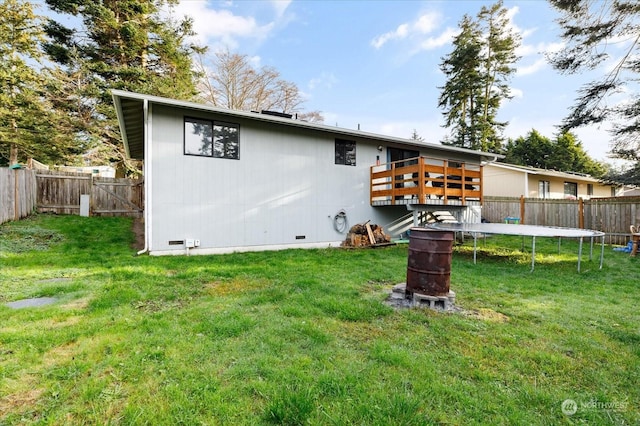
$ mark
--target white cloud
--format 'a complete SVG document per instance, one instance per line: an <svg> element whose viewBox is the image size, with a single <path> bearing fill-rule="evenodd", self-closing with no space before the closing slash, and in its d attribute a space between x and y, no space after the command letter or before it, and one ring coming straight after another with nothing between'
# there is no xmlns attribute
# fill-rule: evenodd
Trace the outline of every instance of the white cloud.
<svg viewBox="0 0 640 426"><path fill-rule="evenodd" d="M428 34L437 29L441 20L441 15L437 12L428 12L421 15L414 21L410 23L402 23L393 31L387 32L374 38L371 42L371 44L374 48L378 49L391 40L400 40L408 38L414 38L421 35Z"/></svg>
<svg viewBox="0 0 640 426"><path fill-rule="evenodd" d="M437 29L439 23L441 19L440 13L433 12L429 12L419 17L413 26L415 30L423 34L428 34Z"/></svg>
<svg viewBox="0 0 640 426"><path fill-rule="evenodd" d="M450 43L455 36L459 34L460 29L456 28L447 28L446 30L436 37L430 37L424 40L420 44L420 50L430 50L438 48L446 45Z"/></svg>
<svg viewBox="0 0 640 426"><path fill-rule="evenodd" d="M321 87L329 89L333 87L339 80L333 73L327 72L322 72L319 76L311 79L308 84L309 89L312 90Z"/></svg>
<svg viewBox="0 0 640 426"><path fill-rule="evenodd" d="M552 53L556 52L563 48L564 44L562 43L540 43L536 44L524 44L518 47L515 54L525 59L530 57L534 59L533 62L529 61L527 65L519 66L517 70L517 76L531 75L547 67L548 65L546 55Z"/></svg>
<svg viewBox="0 0 640 426"><path fill-rule="evenodd" d="M290 4L291 4L292 0L272 0L272 5L275 9L277 18L279 18L283 16L286 10Z"/></svg>
<svg viewBox="0 0 640 426"><path fill-rule="evenodd" d="M193 19L196 42L201 45L217 48L222 47L232 49L237 48L240 40L245 39L261 41L267 38L276 27L276 21L272 21L262 24L257 21L255 17L236 15L231 10L223 8L217 9L210 8L208 2L203 0L190 0L181 2L171 8L171 14L177 18L188 16ZM290 0L274 1L272 3L276 16L276 20L281 18L290 3Z"/></svg>
<svg viewBox="0 0 640 426"><path fill-rule="evenodd" d="M523 90L517 88L511 87L510 90L510 94L513 98L520 99L524 97L524 93Z"/></svg>
<svg viewBox="0 0 640 426"><path fill-rule="evenodd" d="M518 67L516 72L518 76L530 75L535 73L547 66L547 62L545 58L541 57L534 62L526 66L522 66Z"/></svg>
<svg viewBox="0 0 640 426"><path fill-rule="evenodd" d="M250 64L256 69L261 68L261 57L256 55L248 58Z"/></svg>
<svg viewBox="0 0 640 426"><path fill-rule="evenodd" d="M390 40L398 39L402 39L406 37L408 33L408 24L400 24L395 31L385 33L375 38L371 42L372 46L378 49Z"/></svg>

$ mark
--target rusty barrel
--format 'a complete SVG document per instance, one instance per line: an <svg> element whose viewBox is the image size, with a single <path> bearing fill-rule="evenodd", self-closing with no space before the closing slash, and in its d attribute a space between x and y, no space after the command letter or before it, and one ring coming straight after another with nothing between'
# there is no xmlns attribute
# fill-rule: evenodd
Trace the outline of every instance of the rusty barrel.
<svg viewBox="0 0 640 426"><path fill-rule="evenodd" d="M432 296L447 296L450 290L450 277L453 241L455 234L451 231L445 231L423 228L411 228L410 233L407 274L406 293L415 293Z"/></svg>

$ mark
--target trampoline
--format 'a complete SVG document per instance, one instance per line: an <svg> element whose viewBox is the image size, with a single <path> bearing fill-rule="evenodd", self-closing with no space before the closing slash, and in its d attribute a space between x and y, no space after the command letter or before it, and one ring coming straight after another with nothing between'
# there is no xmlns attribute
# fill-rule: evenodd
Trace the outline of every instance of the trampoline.
<svg viewBox="0 0 640 426"><path fill-rule="evenodd" d="M474 264L476 263L477 239L478 235L491 234L496 234L526 236L532 236L531 272L535 267L535 247L536 237L554 237L559 239L558 243L560 247L561 238L568 238L579 239L579 246L577 270L580 272L583 242L585 238L590 238L590 253L589 260L593 258L594 239L601 236L601 248L599 269L602 269L603 263L605 233L593 230L569 228L528 225L505 224L499 223L435 223L426 226L429 228L440 230L467 233L473 235L474 241L474 250L473 254Z"/></svg>

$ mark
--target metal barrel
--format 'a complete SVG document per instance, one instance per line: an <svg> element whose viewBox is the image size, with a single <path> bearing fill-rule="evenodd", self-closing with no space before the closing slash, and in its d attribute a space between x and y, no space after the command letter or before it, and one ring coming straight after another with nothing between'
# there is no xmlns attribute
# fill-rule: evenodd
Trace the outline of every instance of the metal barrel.
<svg viewBox="0 0 640 426"><path fill-rule="evenodd" d="M431 296L447 296L450 290L450 274L454 233L450 231L435 230L424 228L411 228L410 232L406 288L407 293L416 293Z"/></svg>

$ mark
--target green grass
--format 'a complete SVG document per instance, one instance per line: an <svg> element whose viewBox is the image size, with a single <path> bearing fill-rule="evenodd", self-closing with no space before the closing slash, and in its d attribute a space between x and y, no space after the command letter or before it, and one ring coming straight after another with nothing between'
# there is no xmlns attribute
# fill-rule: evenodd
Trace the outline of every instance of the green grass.
<svg viewBox="0 0 640 426"><path fill-rule="evenodd" d="M212 256L170 257L135 256L129 219L41 215L0 227L0 424L167 424L204 424L471 425L640 424L640 285L639 260L606 247L603 270L585 256L580 275L576 270L577 243L564 240L559 255L556 240L538 239L535 271L530 273L530 255L520 252L521 238L494 237L479 245L478 262L473 265L471 241L454 249L451 280L461 312L445 313L414 309L395 310L382 303L393 285L406 279L407 245L371 250L292 250ZM41 295L59 298L57 304L14 311L3 303ZM561 403L568 398L578 402L578 411L570 417L562 413Z"/></svg>

